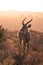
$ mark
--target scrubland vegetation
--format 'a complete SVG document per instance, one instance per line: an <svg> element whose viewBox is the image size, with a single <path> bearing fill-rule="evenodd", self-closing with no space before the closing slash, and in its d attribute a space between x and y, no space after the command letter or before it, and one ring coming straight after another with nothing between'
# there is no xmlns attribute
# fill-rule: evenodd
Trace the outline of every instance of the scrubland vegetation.
<svg viewBox="0 0 43 65"><path fill-rule="evenodd" d="M36 31L32 31L31 29L30 34L30 39L31 37L29 44L29 52L25 58L23 55L19 55L19 37L17 35L18 31L12 31L14 32L6 30L4 28L3 29L1 25L0 27L0 65L43 65L43 33L38 32Z"/></svg>

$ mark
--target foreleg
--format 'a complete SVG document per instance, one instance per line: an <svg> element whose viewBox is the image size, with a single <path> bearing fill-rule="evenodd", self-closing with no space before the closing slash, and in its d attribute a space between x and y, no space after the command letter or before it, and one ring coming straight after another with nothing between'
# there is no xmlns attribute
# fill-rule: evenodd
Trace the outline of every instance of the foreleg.
<svg viewBox="0 0 43 65"><path fill-rule="evenodd" d="M27 44L27 54L29 51L29 41Z"/></svg>

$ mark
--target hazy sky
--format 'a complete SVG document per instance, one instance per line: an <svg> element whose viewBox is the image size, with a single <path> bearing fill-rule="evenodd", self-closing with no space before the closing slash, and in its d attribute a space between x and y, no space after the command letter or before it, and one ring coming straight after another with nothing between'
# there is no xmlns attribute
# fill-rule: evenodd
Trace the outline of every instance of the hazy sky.
<svg viewBox="0 0 43 65"><path fill-rule="evenodd" d="M43 12L43 0L0 0L0 11L9 11L13 10L24 11L36 11Z"/></svg>

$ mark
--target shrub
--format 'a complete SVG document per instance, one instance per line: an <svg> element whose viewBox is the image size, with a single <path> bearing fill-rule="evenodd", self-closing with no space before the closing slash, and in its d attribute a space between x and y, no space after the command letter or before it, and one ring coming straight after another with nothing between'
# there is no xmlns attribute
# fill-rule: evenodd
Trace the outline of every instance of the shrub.
<svg viewBox="0 0 43 65"><path fill-rule="evenodd" d="M13 65L14 63L14 59L13 59L9 57L8 57L4 60L3 65Z"/></svg>

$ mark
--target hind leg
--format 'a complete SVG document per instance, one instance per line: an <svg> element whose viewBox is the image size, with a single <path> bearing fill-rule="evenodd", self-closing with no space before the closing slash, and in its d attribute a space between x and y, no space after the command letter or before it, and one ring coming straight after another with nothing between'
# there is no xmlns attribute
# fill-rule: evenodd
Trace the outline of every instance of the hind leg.
<svg viewBox="0 0 43 65"><path fill-rule="evenodd" d="M19 47L20 45L19 50L19 55L21 55L21 41L20 39L20 43Z"/></svg>
<svg viewBox="0 0 43 65"><path fill-rule="evenodd" d="M23 54L25 57L25 52L26 44L24 42L23 47Z"/></svg>

